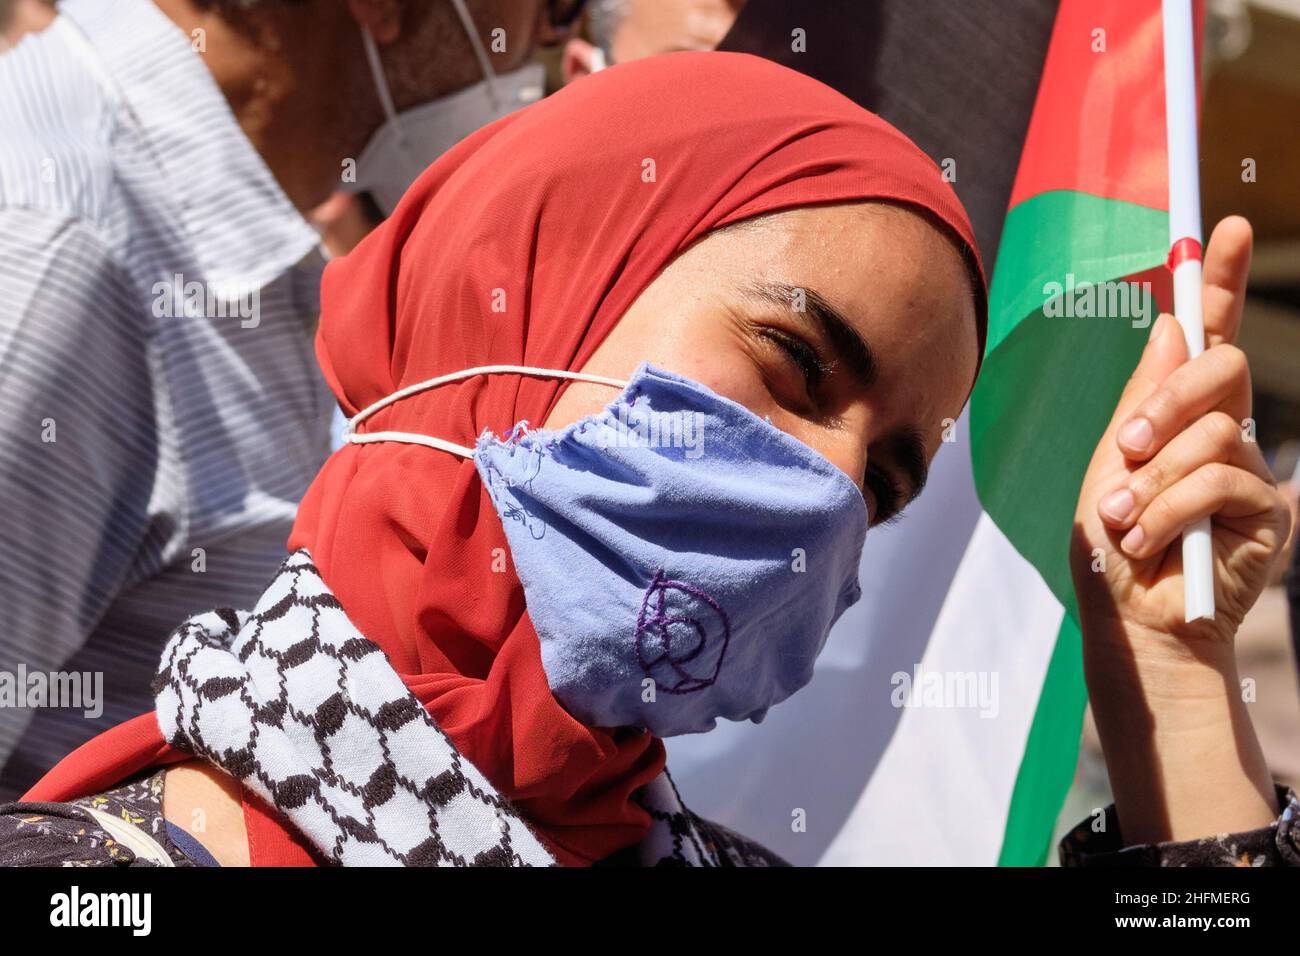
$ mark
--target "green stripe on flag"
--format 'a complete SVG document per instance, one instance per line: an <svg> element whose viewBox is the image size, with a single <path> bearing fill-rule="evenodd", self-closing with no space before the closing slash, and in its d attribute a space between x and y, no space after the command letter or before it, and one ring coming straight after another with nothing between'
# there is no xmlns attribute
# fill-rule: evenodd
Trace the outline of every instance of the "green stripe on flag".
<svg viewBox="0 0 1300 956"><path fill-rule="evenodd" d="M985 355L992 355L1004 339L1026 317L1041 310L1044 302L1043 287L1047 282L1065 282L1066 274L1073 273L1077 284L1113 280L1163 263L1168 247L1168 212L1073 191L1062 190L1040 193L1014 206L1007 214L990 292L990 324Z"/></svg>
<svg viewBox="0 0 1300 956"><path fill-rule="evenodd" d="M1048 283L1066 285L1070 274L1075 288L1120 280L1163 263L1168 241L1167 212L1072 191L1051 191L1032 196L1008 213L991 291L989 345L984 365L971 402L972 462L980 503L1015 548L1037 569L1065 609L1013 791L999 865L1039 865L1044 861L1059 811L1074 776L1086 691L1082 670L1081 641L1067 556L1079 486L1093 451L1147 339L1149 327L1134 327L1131 317L1069 317L1046 315ZM1145 313L1154 321L1155 301L1147 300Z"/></svg>
<svg viewBox="0 0 1300 956"><path fill-rule="evenodd" d="M1070 614L1074 603L1068 567L1068 547L1079 486L1088 461L1148 336L1150 328L1135 328L1129 318L1050 317L1044 313L1044 285L1074 275L1076 286L1120 279L1163 262L1167 240L1167 214L1143 207L1064 191L1038 195L1010 210L1003 236L991 304L990 348L971 401L972 464L980 503L1019 552L1038 570ZM1069 217L1064 225L1051 219L1058 214ZM1147 302L1148 314L1154 319L1154 303Z"/></svg>
<svg viewBox="0 0 1300 956"><path fill-rule="evenodd" d="M1087 694L1082 671L1080 630L1068 612L1062 620L1011 798L998 866L1042 866L1046 861L1058 814L1073 780Z"/></svg>

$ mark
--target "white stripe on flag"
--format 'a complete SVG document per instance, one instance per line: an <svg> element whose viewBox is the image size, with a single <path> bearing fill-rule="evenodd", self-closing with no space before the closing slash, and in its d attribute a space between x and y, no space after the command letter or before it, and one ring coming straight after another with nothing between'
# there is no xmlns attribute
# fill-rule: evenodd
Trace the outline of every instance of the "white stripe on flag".
<svg viewBox="0 0 1300 956"><path fill-rule="evenodd" d="M895 732L903 712L890 706L891 675L901 670L910 671L923 654L981 513L974 487L965 414L951 444L935 457L924 495L910 506L902 523L873 529L868 535L860 573L864 596L833 628L809 686L772 710L761 725L723 721L710 733L670 738L668 765L688 807L763 843L797 865L814 866L843 827ZM889 859L862 861L889 864Z"/></svg>
<svg viewBox="0 0 1300 956"><path fill-rule="evenodd" d="M979 707L908 707L865 792L821 860L822 865L903 864L956 865L996 865L1000 852L1012 793L1064 610L1035 569L1022 558L988 515L981 515L921 661L923 672L950 675L972 672L997 676L997 716L981 718Z"/></svg>

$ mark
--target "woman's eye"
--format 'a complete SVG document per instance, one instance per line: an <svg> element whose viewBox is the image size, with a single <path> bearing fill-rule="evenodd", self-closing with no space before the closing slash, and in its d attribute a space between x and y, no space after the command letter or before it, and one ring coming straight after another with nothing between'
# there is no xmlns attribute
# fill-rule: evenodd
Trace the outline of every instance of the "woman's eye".
<svg viewBox="0 0 1300 956"><path fill-rule="evenodd" d="M831 370L814 347L797 337L783 331L769 328L762 330L762 334L782 350L803 375L807 392L811 398Z"/></svg>

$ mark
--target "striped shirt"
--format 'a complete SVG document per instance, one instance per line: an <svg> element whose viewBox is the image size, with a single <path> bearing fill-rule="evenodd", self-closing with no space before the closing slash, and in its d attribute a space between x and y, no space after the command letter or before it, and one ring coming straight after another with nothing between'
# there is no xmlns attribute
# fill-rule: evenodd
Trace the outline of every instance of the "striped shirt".
<svg viewBox="0 0 1300 956"><path fill-rule="evenodd" d="M331 397L316 366L311 344L323 260L316 234L288 200L238 124L190 39L148 0L65 0L52 26L0 55L0 505L0 800L21 792L67 752L105 728L151 708L150 682L169 631L190 614L216 606L250 607L282 559L296 504L328 453ZM82 674L81 699L41 699L30 674ZM102 679L102 700L93 700L95 680Z"/></svg>

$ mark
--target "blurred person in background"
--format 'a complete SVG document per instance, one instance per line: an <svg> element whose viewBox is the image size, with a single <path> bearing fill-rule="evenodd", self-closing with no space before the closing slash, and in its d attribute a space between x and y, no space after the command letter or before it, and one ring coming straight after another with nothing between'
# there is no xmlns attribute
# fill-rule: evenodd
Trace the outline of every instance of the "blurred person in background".
<svg viewBox="0 0 1300 956"><path fill-rule="evenodd" d="M320 232L326 253L332 256L345 255L391 212L403 189L392 189L393 184L409 184L428 163L485 122L539 99L545 93L545 69L540 63L526 62L507 75L498 75L487 58L480 60L485 75L478 83L400 118L385 104L391 142L384 148L389 161L401 161L406 173L396 178L379 169L377 179L347 183L308 214L308 220ZM569 29L582 13L586 0L549 0L533 40L536 46L553 47L568 35ZM504 42L504 37L493 36L493 43ZM523 6L534 8L533 0L528 0Z"/></svg>
<svg viewBox="0 0 1300 956"><path fill-rule="evenodd" d="M22 793L53 761L101 729L148 708L150 678L167 635L189 612L214 605L241 606L256 596L282 557L298 500L329 452L330 398L310 347L323 262L318 235L304 216L341 186L365 190L389 208L438 149L518 105L512 95L535 84L526 64L546 13L541 0L65 0L51 20L42 5L25 0L11 28L31 31L0 57L0 377L7 412L0 424L0 496L8 512L0 533L0 598L6 609L0 665L23 693L0 707L0 796ZM27 694L27 675L79 674L77 702Z"/></svg>
<svg viewBox="0 0 1300 956"><path fill-rule="evenodd" d="M26 34L43 30L54 19L55 11L53 0L0 0L0 53L13 46Z"/></svg>
<svg viewBox="0 0 1300 956"><path fill-rule="evenodd" d="M566 83L615 63L621 63L667 52L715 49L731 27L745 0L594 0L586 6L585 25L589 39L574 37L565 44L562 65L563 79Z"/></svg>

